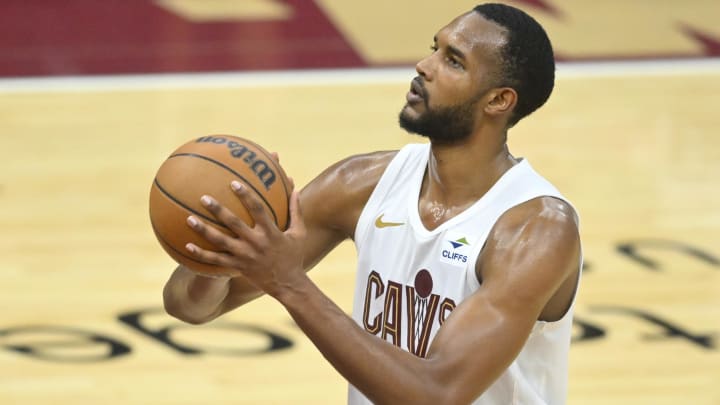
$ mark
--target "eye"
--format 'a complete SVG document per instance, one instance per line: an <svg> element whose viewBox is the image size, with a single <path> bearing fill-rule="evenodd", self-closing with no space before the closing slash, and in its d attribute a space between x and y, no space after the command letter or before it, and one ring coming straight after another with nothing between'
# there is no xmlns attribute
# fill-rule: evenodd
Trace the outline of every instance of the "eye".
<svg viewBox="0 0 720 405"><path fill-rule="evenodd" d="M451 56L448 56L446 59L448 63L451 67L459 69L463 68L463 66L458 60Z"/></svg>
<svg viewBox="0 0 720 405"><path fill-rule="evenodd" d="M453 68L456 69L464 69L464 68L463 64L451 53L447 53L444 58L447 64ZM439 50L438 44L434 44L429 47L433 54Z"/></svg>

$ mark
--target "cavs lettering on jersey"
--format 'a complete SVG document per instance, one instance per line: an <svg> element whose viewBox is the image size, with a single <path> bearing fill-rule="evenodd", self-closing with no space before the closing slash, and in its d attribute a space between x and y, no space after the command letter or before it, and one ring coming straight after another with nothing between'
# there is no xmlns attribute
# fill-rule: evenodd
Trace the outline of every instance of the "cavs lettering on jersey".
<svg viewBox="0 0 720 405"><path fill-rule="evenodd" d="M385 170L362 212L355 230L355 240L358 251L358 265L353 313L354 320L368 332L420 357L425 357L434 337L455 308L480 287L474 271L477 257L490 231L500 215L514 206L540 196L563 198L553 186L534 171L527 161L523 160L506 172L484 196L463 212L431 231L424 228L418 212L418 198L430 151L429 144L411 144L400 150ZM512 364L474 403L479 404L562 404L566 400L567 354L571 333L572 309L558 322L537 322L524 348ZM355 405L372 403L353 387L349 386L349 403ZM468 167L468 176L472 176L473 167Z"/></svg>

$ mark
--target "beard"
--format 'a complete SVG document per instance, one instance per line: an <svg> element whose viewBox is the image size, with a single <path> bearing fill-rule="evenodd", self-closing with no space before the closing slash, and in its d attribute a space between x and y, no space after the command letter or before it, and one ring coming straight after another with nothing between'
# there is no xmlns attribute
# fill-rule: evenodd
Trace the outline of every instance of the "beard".
<svg viewBox="0 0 720 405"><path fill-rule="evenodd" d="M399 121L400 127L411 133L426 137L435 142L448 143L464 140L471 134L474 124L474 109L477 99L471 100L465 103L456 105L430 108L426 99L424 98L425 112L416 118L412 118L405 114L406 107L399 113Z"/></svg>

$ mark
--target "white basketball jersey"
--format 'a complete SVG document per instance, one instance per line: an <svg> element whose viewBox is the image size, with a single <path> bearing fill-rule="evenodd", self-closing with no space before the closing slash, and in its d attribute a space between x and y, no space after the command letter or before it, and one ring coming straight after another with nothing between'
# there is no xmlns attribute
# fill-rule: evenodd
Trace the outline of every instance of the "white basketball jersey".
<svg viewBox="0 0 720 405"><path fill-rule="evenodd" d="M477 257L492 227L504 212L521 203L540 196L562 197L556 188L534 171L526 160L521 161L506 172L486 194L469 208L431 231L424 228L418 212L418 199L430 152L429 144L411 144L401 149L387 167L362 212L355 231L355 241L358 252L358 264L353 313L354 320L367 331L423 358L439 328L457 306L480 287L475 271ZM566 396L568 351L571 336L572 308L561 320L554 322L537 321L523 349L511 365L473 404L489 405L532 404L564 404ZM372 403L351 384L347 403L354 405ZM468 176L472 176L473 167L467 167Z"/></svg>

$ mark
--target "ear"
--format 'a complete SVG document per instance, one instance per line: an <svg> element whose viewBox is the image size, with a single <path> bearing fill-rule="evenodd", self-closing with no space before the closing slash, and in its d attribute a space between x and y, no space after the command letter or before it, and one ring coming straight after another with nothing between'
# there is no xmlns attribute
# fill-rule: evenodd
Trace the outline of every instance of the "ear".
<svg viewBox="0 0 720 405"><path fill-rule="evenodd" d="M517 94L515 90L508 87L492 89L488 94L489 100L485 107L485 114L495 116L512 113L517 103Z"/></svg>

